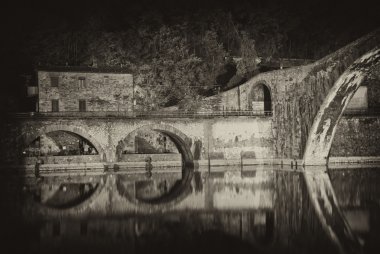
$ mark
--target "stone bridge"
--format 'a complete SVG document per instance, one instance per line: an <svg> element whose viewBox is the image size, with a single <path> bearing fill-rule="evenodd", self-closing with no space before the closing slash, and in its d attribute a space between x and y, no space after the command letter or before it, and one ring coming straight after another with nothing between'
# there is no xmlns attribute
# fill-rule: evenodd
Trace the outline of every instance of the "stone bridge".
<svg viewBox="0 0 380 254"><path fill-rule="evenodd" d="M237 87L205 99L202 103L202 109L192 115L174 115L159 117L145 117L121 116L109 117L105 116L67 115L54 116L50 114L9 118L2 126L1 139L3 161L10 162L17 160L29 143L43 134L55 131L64 131L74 133L90 141L99 153L99 161L105 163L117 163L117 145L136 130L152 130L167 135L175 143L185 162L189 163L211 161L223 164L235 164L251 160L255 162L301 160L306 165L326 165L332 141L339 121L346 106L355 92L362 83L380 81L380 29L363 37L330 55L309 65L259 74L247 82ZM264 87L264 109L273 113L267 114L246 114L252 109L256 90L258 86ZM234 116L212 113L237 111ZM212 116L202 114L208 111ZM238 112L245 112L242 117Z"/></svg>

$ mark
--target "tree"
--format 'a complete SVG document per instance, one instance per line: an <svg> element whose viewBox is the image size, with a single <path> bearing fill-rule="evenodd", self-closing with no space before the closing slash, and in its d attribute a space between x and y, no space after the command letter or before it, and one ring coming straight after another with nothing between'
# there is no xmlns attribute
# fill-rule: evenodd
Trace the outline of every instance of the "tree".
<svg viewBox="0 0 380 254"><path fill-rule="evenodd" d="M140 67L138 72L139 74L136 80L138 86L144 88L139 91L139 96L140 102L145 103L144 107L148 109L157 107L171 106L179 103L179 108L190 109L193 107L186 104L185 101L192 100L197 100L197 90L200 85L199 80L199 74L202 63L201 59L190 53L190 50L186 40L179 35L178 30L170 27L164 26L153 37L155 47L152 53L152 58L150 62Z"/></svg>
<svg viewBox="0 0 380 254"><path fill-rule="evenodd" d="M257 53L255 47L255 42L254 40L249 38L248 34L246 32L242 32L241 35L240 46L241 56L241 60L238 62L237 67L237 74L243 77L251 76L257 69L258 58Z"/></svg>

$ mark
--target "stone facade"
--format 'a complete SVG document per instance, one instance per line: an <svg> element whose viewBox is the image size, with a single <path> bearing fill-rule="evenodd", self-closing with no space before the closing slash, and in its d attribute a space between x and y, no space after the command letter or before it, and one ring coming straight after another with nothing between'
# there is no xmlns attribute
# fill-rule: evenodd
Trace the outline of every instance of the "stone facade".
<svg viewBox="0 0 380 254"><path fill-rule="evenodd" d="M45 70L41 68L38 72L39 100L39 112L51 112L53 108L53 104L52 100L58 100L58 111L80 111L80 107L85 111L133 111L133 78L132 74L124 73L100 72L100 69L95 72L91 69L72 70L60 69L56 70L52 69ZM80 99L82 102L84 106L80 106Z"/></svg>

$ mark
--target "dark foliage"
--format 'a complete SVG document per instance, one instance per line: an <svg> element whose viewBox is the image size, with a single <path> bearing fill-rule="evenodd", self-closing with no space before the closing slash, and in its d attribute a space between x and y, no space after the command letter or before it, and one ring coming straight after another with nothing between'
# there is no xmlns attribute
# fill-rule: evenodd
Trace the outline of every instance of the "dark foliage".
<svg viewBox="0 0 380 254"><path fill-rule="evenodd" d="M3 24L8 24L2 32L7 35L1 48L1 56L7 63L6 73L10 76L5 83L11 91L3 102L12 103L12 98L19 97L19 89L23 82L20 74L31 73L37 65L104 66L118 66L129 67L133 72L139 85L145 88L145 93L152 93L153 106L170 106L175 104L192 106L203 95L215 90L213 86L231 87L243 82L256 73L262 63L280 57L318 59L379 26L378 18L379 8L364 1L359 5L340 1L332 3L327 1L258 1L163 1L141 0L139 1L108 1L101 3L90 1L78 1L26 3L4 8L5 12ZM17 103L13 98L13 104Z"/></svg>

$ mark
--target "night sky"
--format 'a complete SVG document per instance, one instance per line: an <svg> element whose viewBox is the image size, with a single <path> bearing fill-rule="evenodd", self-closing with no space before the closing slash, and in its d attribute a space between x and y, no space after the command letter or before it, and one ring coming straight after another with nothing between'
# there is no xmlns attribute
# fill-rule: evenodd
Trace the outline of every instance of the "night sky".
<svg viewBox="0 0 380 254"><path fill-rule="evenodd" d="M298 22L296 26L286 35L294 41L311 40L317 40L321 47L327 45L326 50L318 50L324 54L336 49L379 27L380 23L380 5L375 1L362 0L358 1L328 0L317 1L299 0L256 0L236 1L196 0L192 1L176 0L165 0L161 1L155 0L123 1L111 0L100 2L90 1L53 1L10 1L2 4L1 16L2 34L0 54L3 65L2 85L3 89L1 95L2 109L6 100L13 100L20 104L24 95L24 83L22 75L32 73L35 67L32 56L25 53L30 46L28 40L42 29L54 29L62 24L68 29L74 30L82 24L91 19L101 21L103 30L110 31L122 31L133 26L140 26L136 20L143 14L149 13L162 15L164 21L173 24L180 17L185 17L197 12L207 15L208 11L220 9L226 12L231 12L237 17L242 13L239 22L244 23L244 15L251 10L264 9L269 11L265 15L281 15L284 25L294 22ZM321 53L313 54L309 52L304 57L319 58ZM285 51L280 55L284 57L292 57L297 56ZM325 30L329 31L329 36L324 35Z"/></svg>

